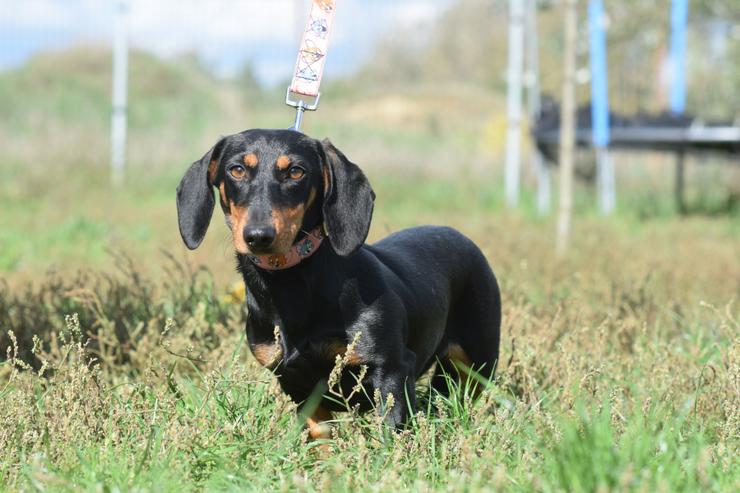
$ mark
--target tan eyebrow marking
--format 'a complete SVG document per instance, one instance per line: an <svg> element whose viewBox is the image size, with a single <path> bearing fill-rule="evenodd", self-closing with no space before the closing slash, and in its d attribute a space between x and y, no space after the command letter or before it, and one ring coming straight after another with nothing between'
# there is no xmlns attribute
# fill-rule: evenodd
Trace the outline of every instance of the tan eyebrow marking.
<svg viewBox="0 0 740 493"><path fill-rule="evenodd" d="M291 162L290 158L288 156L282 155L280 156L279 156L276 162L276 165L279 170L284 170L288 168Z"/></svg>
<svg viewBox="0 0 740 493"><path fill-rule="evenodd" d="M258 159L256 155L252 153L244 155L244 161L245 165L251 168L253 168L257 165L258 161Z"/></svg>

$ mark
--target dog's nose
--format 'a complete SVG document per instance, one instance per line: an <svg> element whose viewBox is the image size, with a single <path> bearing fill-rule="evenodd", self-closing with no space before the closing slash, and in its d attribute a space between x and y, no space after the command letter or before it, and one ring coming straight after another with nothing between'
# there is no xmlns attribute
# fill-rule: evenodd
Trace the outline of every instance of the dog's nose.
<svg viewBox="0 0 740 493"><path fill-rule="evenodd" d="M244 229L244 238L247 244L251 249L255 249L257 250L266 248L271 245L275 238L276 233L274 228L271 226L258 226L254 227L249 227Z"/></svg>

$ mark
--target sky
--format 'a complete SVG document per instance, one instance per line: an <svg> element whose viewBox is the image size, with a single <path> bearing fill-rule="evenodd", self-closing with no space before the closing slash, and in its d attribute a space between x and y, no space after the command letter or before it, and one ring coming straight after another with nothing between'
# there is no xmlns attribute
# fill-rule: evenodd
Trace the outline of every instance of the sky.
<svg viewBox="0 0 740 493"><path fill-rule="evenodd" d="M289 78L295 61L300 31L304 27L311 0L126 0L128 5L128 22L131 45L166 58L185 53L196 53L203 62L217 74L227 76L235 74L248 62L252 64L260 81L268 85ZM0 71L20 66L31 56L42 51L61 50L78 43L111 43L116 0L0 0ZM398 26L424 28L455 0L337 0L335 28L326 66L327 75L350 72L369 57L377 40Z"/></svg>

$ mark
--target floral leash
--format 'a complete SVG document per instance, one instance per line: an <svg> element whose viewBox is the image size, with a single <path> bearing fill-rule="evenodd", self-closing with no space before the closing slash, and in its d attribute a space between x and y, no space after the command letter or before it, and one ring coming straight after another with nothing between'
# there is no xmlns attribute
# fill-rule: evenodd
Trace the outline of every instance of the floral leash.
<svg viewBox="0 0 740 493"><path fill-rule="evenodd" d="M335 12L335 0L313 0L307 26L303 34L292 80L286 94L286 104L296 108L296 115L294 124L291 129L299 132L304 111L313 111L317 109L320 97L319 90L324 68Z"/></svg>

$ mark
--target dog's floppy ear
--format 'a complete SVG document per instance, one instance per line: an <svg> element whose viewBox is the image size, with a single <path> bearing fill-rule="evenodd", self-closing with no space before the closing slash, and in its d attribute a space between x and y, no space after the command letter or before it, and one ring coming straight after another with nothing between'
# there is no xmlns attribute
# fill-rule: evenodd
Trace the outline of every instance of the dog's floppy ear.
<svg viewBox="0 0 740 493"><path fill-rule="evenodd" d="M212 186L218 167L220 159L220 154L225 138L221 140L199 160L191 164L177 188L177 209L180 234L187 247L192 250L198 247L204 238L210 222L214 208L215 202Z"/></svg>
<svg viewBox="0 0 740 493"><path fill-rule="evenodd" d="M325 185L323 205L324 226L332 247L338 255L346 256L357 250L364 242L368 234L373 210L375 195L366 177L359 167L347 159L344 154L333 146L328 138L320 143L325 157L323 165L325 176Z"/></svg>

